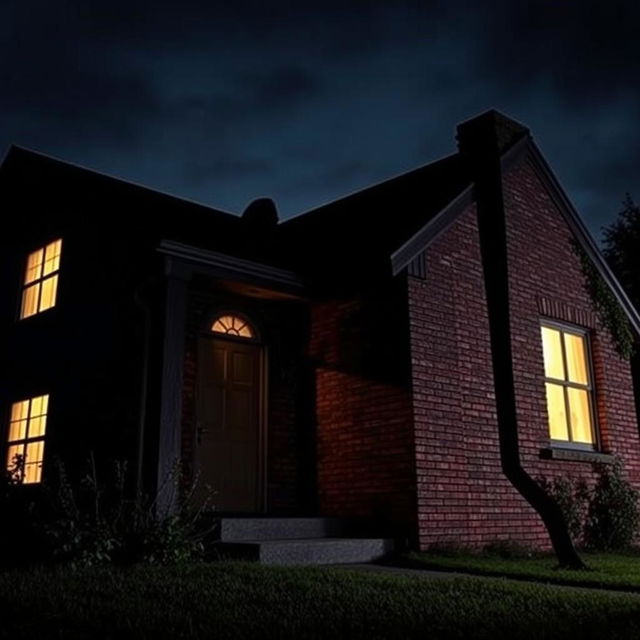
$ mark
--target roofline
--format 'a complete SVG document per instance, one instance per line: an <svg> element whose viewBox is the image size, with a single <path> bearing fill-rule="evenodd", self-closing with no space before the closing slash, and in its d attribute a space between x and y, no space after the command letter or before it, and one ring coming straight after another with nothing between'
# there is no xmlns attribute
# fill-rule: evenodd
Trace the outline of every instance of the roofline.
<svg viewBox="0 0 640 640"><path fill-rule="evenodd" d="M156 248L157 252L192 263L212 267L229 274L240 274L247 277L255 278L287 286L296 290L304 288L304 282L298 274L292 271L222 253L167 239L162 239Z"/></svg>
<svg viewBox="0 0 640 640"><path fill-rule="evenodd" d="M13 149L18 149L20 148L13 144L9 144L8 148L6 150L0 159L0 168L2 168L10 154Z"/></svg>
<svg viewBox="0 0 640 640"><path fill-rule="evenodd" d="M9 148L0 162L0 166L4 165L13 150L21 151L36 156L92 174L157 194L207 209L213 212L224 214L236 218L240 218L239 214L230 212L215 208L210 205L191 199L175 195L169 192L156 189L137 182L84 166L74 162L67 161L55 156L28 148L20 145L10 144Z"/></svg>
<svg viewBox="0 0 640 640"><path fill-rule="evenodd" d="M411 262L429 245L455 221L460 213L474 200L474 186L472 182L442 209L425 225L391 255L392 275L396 275Z"/></svg>
<svg viewBox="0 0 640 640"><path fill-rule="evenodd" d="M412 169L407 170L382 179L365 187L359 188L335 199L324 203L279 221L279 227L301 219L302 217L338 203L349 198L356 196L395 180L400 179L408 175L426 168L430 166L458 155L457 153L451 153L446 155L439 157L432 161Z"/></svg>
<svg viewBox="0 0 640 640"><path fill-rule="evenodd" d="M593 237L575 208L535 142L532 139L527 148L534 170L548 188L552 198L576 238L603 279L607 284L627 316L638 337L640 337L640 314L629 298L599 249Z"/></svg>
<svg viewBox="0 0 640 640"><path fill-rule="evenodd" d="M630 300L600 251L595 241L552 170L531 136L527 135L501 155L501 168L506 169L526 154L538 176L546 187L552 199L572 232L620 304L636 334L640 337L640 314ZM395 276L406 267L458 218L465 206L474 201L474 184L472 183L419 230L390 256L392 273Z"/></svg>
<svg viewBox="0 0 640 640"><path fill-rule="evenodd" d="M421 251L454 222L461 210L473 202L474 198L474 185L472 181L467 187L433 217L408 240L391 255L392 272L394 276L414 260ZM501 157L501 166L504 171L515 162L530 139L528 134L503 153Z"/></svg>

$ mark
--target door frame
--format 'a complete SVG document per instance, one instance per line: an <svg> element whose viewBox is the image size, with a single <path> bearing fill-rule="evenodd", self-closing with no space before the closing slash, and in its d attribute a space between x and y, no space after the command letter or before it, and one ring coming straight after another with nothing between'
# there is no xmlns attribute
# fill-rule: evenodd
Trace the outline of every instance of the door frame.
<svg viewBox="0 0 640 640"><path fill-rule="evenodd" d="M200 386L199 371L200 344L202 340L219 340L224 342L246 344L256 348L258 362L257 371L258 379L257 384L258 434L258 458L256 467L258 504L257 513L265 513L267 509L267 492L268 428L268 350L254 324L244 313L234 310L227 313L230 315L235 315L246 319L255 332L257 337L251 339L237 337L205 330L200 331L197 336L196 355L196 375L194 401L195 407L194 415L195 417L192 434L194 445L193 464L197 468L198 454L198 397ZM215 318L228 312L225 311L219 311L209 317Z"/></svg>

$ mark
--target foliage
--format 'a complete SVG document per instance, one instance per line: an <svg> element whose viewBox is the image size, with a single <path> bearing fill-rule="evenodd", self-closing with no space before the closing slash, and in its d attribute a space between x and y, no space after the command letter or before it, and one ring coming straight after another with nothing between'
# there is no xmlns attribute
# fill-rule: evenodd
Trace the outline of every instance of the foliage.
<svg viewBox="0 0 640 640"><path fill-rule="evenodd" d="M77 570L15 572L0 574L0 601L7 606L3 612L2 629L11 640L33 638L78 640L82 638L181 638L189 640L207 639L274 638L281 640L335 638L395 640L466 638L497 640L575 638L637 638L640 634L640 603L637 595L551 588L541 585L479 578L425 579L421 576L378 573L347 568L264 567L242 563L208 563L183 567L137 566L125 571L109 567L93 567Z"/></svg>
<svg viewBox="0 0 640 640"><path fill-rule="evenodd" d="M198 529L200 516L207 503L194 508L193 497L197 482L191 483L183 493L177 512L159 513L158 496L152 500L138 494L131 498L126 493L126 464L118 461L114 463L111 475L104 484L99 481L95 463L91 457L89 473L75 486L69 481L64 466L59 460L56 464L56 482L49 486L53 516L45 526L46 537L50 544L51 554L54 559L80 566L88 566L107 563L130 564L140 562L165 564L186 562L200 557L203 551L202 540L210 531ZM164 492L168 483L177 492L184 483L181 467L177 464L158 494Z"/></svg>
<svg viewBox="0 0 640 640"><path fill-rule="evenodd" d="M640 206L636 205L629 193L622 203L624 209L619 213L615 222L603 229L604 239L604 254L611 267L635 305L640 308Z"/></svg>
<svg viewBox="0 0 640 640"><path fill-rule="evenodd" d="M115 461L104 482L100 481L95 462L91 456L87 474L78 481L71 481L61 460L52 460L54 470L42 486L22 486L23 460L17 459L0 481L0 511L3 516L3 525L0 529L0 568L52 562L68 563L77 567L111 563L127 565L140 562L159 564L183 563L199 558L203 551L203 540L212 530L201 525L201 511L209 506L208 499L198 506L193 503L197 480L188 485L184 480L181 468L177 464L154 499L127 491L127 463ZM180 494L177 511L161 512L158 502L161 495L168 492L170 500Z"/></svg>
<svg viewBox="0 0 640 640"><path fill-rule="evenodd" d="M612 337L616 350L622 359L629 360L634 352L634 337L627 317L613 293L581 246L575 241L572 248L580 260L583 274L585 278L585 287L593 302L597 314L602 325L608 329Z"/></svg>
<svg viewBox="0 0 640 640"><path fill-rule="evenodd" d="M584 479L564 475L555 477L551 480L542 477L537 480L540 486L553 498L560 508L573 541L587 549L602 551L618 550L628 548L634 540L640 521L640 511L638 505L639 494L624 477L623 465L619 458L615 458L613 464L594 463L593 467L597 478L595 485L590 489Z"/></svg>
<svg viewBox="0 0 640 640"><path fill-rule="evenodd" d="M580 544L582 541L587 513L589 508L590 496L589 488L585 480L581 478L576 478L566 475L561 475L549 480L543 477L538 480L542 488L555 500L561 511L574 544Z"/></svg>
<svg viewBox="0 0 640 640"><path fill-rule="evenodd" d="M32 493L20 492L24 468L24 456L16 455L10 466L0 476L0 512L2 516L2 525L0 529L0 567L13 567L26 564L34 564L39 562L43 559L42 530L40 526L38 506Z"/></svg>
<svg viewBox="0 0 640 640"><path fill-rule="evenodd" d="M597 550L611 550L628 548L634 540L640 521L640 514L638 504L639 494L624 477L622 466L618 459L613 465L596 464L598 479L592 493L588 511L584 535L586 546Z"/></svg>

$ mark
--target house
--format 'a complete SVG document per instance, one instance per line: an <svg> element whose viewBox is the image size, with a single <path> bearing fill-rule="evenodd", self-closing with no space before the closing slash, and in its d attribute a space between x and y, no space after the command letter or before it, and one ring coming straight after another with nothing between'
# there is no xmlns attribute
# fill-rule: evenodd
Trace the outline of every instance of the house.
<svg viewBox="0 0 640 640"><path fill-rule="evenodd" d="M420 548L452 540L477 546L505 538L545 548L550 541L540 518L517 490L505 466L505 450L531 479L567 473L593 479L592 462L621 457L631 482L640 488L640 443L629 362L621 358L588 293L577 245L612 291L635 332L640 332L640 318L604 262L595 244L525 127L492 110L459 126L457 153L281 223L270 199L256 200L238 217L14 147L0 168L0 191L4 213L0 257L0 411L4 460L25 454L24 490L37 490L58 457L78 469L90 450L100 459L127 458L139 487L160 488L177 460L214 489L217 512L240 514L375 517ZM516 419L506 431L497 417L510 409Z"/></svg>

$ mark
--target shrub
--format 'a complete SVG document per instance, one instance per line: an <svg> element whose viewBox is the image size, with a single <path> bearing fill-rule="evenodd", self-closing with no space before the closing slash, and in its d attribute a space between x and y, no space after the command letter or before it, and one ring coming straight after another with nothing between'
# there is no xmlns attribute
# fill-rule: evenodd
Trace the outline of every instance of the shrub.
<svg viewBox="0 0 640 640"><path fill-rule="evenodd" d="M586 546L595 550L606 551L623 549L630 546L634 539L640 520L640 514L638 506L639 493L625 479L621 462L617 458L613 465L595 465L598 475L598 479L592 493L588 511L585 529L585 540Z"/></svg>
<svg viewBox="0 0 640 640"><path fill-rule="evenodd" d="M585 480L581 478L575 478L565 475L555 477L551 480L544 478L539 478L539 484L556 502L562 513L570 535L575 544L579 544L583 541L584 529L590 502L590 493L589 488Z"/></svg>
<svg viewBox="0 0 640 640"><path fill-rule="evenodd" d="M0 529L0 567L17 567L22 565L37 564L43 560L43 545L42 530L39 519L40 509L32 492L20 492L24 467L24 460L22 456L16 456L7 469L0 473L0 512L2 519L2 525Z"/></svg>
<svg viewBox="0 0 640 640"><path fill-rule="evenodd" d="M57 460L54 480L48 487L52 516L48 518L44 526L45 537L48 543L50 557L54 560L80 566L104 564L131 564L140 562L165 564L182 563L200 557L203 551L202 539L211 531L199 529L199 516L208 503L195 507L193 503L193 493L197 483L191 483L184 492L177 511L161 514L157 508L158 496L152 499L139 494L129 498L126 489L127 463L116 461L105 483L99 481L95 463L91 457L89 472L79 483L72 483L67 476L64 465ZM164 483L177 492L184 483L181 467L177 465ZM168 487L162 486L158 494Z"/></svg>

